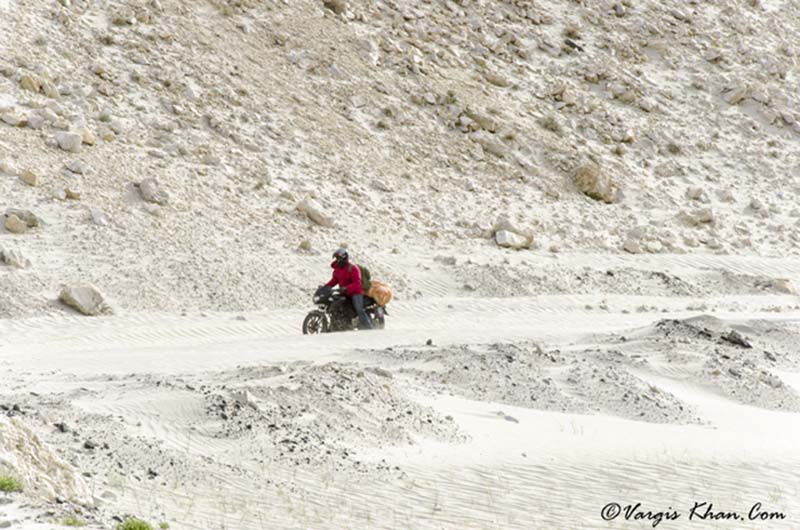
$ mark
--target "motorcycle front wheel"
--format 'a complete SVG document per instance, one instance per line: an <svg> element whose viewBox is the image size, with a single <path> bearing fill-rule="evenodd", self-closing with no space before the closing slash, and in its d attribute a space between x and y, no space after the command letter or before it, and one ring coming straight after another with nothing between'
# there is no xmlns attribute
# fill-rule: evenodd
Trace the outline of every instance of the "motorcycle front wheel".
<svg viewBox="0 0 800 530"><path fill-rule="evenodd" d="M302 325L303 334L314 334L325 333L329 331L329 325L325 314L321 311L311 311L305 318Z"/></svg>

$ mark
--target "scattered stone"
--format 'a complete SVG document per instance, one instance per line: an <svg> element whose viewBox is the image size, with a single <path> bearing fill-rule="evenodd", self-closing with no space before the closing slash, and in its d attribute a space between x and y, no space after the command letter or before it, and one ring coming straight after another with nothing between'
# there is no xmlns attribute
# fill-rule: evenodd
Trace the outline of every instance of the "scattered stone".
<svg viewBox="0 0 800 530"><path fill-rule="evenodd" d="M81 196L81 195L80 191L70 188L65 188L64 193L65 191L65 198L71 200L80 200Z"/></svg>
<svg viewBox="0 0 800 530"><path fill-rule="evenodd" d="M320 205L310 197L300 202L296 207L297 211L301 212L318 225L329 228L334 226L332 218L325 214Z"/></svg>
<svg viewBox="0 0 800 530"><path fill-rule="evenodd" d="M732 344L746 348L752 348L752 346L746 338L742 336L739 332L735 330L731 330L730 332L721 336L722 339Z"/></svg>
<svg viewBox="0 0 800 530"><path fill-rule="evenodd" d="M58 299L63 303L75 309L81 313L88 316L95 316L103 314L108 314L112 312L99 290L90 284L84 284L84 285L66 286L62 288Z"/></svg>
<svg viewBox="0 0 800 530"><path fill-rule="evenodd" d="M587 163L580 166L575 172L573 180L579 190L590 198L610 204L619 201L620 195L619 186L606 175L602 173L600 167L594 163Z"/></svg>
<svg viewBox="0 0 800 530"><path fill-rule="evenodd" d="M156 180L152 178L147 178L141 182L138 186L143 199L148 202L160 205L166 205L169 199L168 194L162 190L160 188Z"/></svg>
<svg viewBox="0 0 800 530"><path fill-rule="evenodd" d="M55 134L55 140L61 149L70 152L79 152L81 147L82 139L81 134L69 132L61 131Z"/></svg>

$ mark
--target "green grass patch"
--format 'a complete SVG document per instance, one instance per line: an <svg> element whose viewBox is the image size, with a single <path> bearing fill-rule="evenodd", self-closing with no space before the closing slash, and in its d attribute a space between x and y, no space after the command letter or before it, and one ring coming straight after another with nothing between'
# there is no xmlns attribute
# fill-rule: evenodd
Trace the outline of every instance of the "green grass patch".
<svg viewBox="0 0 800 530"><path fill-rule="evenodd" d="M75 517L69 517L64 520L62 524L65 526L74 527L81 527L86 526L86 523Z"/></svg>
<svg viewBox="0 0 800 530"><path fill-rule="evenodd" d="M161 530L165 530L169 529L170 525L166 522L162 522L158 525Z"/></svg>
<svg viewBox="0 0 800 530"><path fill-rule="evenodd" d="M7 475L0 475L0 492L9 493L22 491L23 489L22 483L17 479L11 476Z"/></svg>
<svg viewBox="0 0 800 530"><path fill-rule="evenodd" d="M118 525L117 524L116 530L153 530L152 526L148 523L144 521L139 519L132 518L126 520Z"/></svg>

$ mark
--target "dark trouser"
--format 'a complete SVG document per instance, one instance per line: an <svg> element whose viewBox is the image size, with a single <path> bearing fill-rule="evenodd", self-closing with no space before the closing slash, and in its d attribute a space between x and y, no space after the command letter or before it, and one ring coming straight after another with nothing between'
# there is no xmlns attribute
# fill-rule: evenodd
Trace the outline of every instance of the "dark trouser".
<svg viewBox="0 0 800 530"><path fill-rule="evenodd" d="M363 294L352 295L352 302L355 309L358 315L360 322L359 329L372 329L372 324L370 319L364 308L364 298Z"/></svg>

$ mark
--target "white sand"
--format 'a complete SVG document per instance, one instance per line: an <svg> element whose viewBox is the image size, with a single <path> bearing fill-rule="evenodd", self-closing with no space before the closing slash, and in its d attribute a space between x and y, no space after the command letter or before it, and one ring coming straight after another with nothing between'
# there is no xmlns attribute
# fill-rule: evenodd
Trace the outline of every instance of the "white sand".
<svg viewBox="0 0 800 530"><path fill-rule="evenodd" d="M792 304L794 297L776 294L708 297L704 303L720 308L716 316L665 327L651 323L702 314L684 310L691 298L675 296L606 295L608 310L586 310L592 295L550 295L510 299L441 298L393 304L389 330L305 338L296 331L302 311L248 313L242 321L229 314L39 319L3 322L0 359L10 378L6 400L20 403L25 421L81 471L100 502L100 518L130 513L177 528L320 528L324 527L415 528L608 528L599 515L606 502L641 503L645 510L679 510L685 521L693 502L711 501L719 510L747 512L755 501L788 515L788 521L767 523L768 528L793 528L800 459L795 445L800 433L796 344L800 311L771 312L768 307ZM702 368L719 348L732 362L755 363L753 375L711 377ZM758 371L766 370L784 382L761 406L743 404L765 392ZM755 344L751 350L721 343L718 333L736 328ZM535 379L518 394L513 385L529 371ZM787 274L778 262L765 260L756 267ZM79 435L61 434L52 424L64 421ZM621 312L640 303L657 308L654 312ZM87 438L107 450L81 448ZM692 334L705 328L713 335L707 341ZM747 524L727 521L725 528L748 528ZM609 379L599 384L591 366ZM776 363L762 357L765 349L776 355ZM631 401L622 400L616 389L631 393ZM618 521L609 527L623 528L635 523ZM739 310L723 310L735 299ZM531 392L541 399L522 403ZM548 377L556 390L541 386ZM747 390L736 398L730 388ZM716 528L695 520L692 526ZM781 400L787 410L773 410Z"/></svg>

